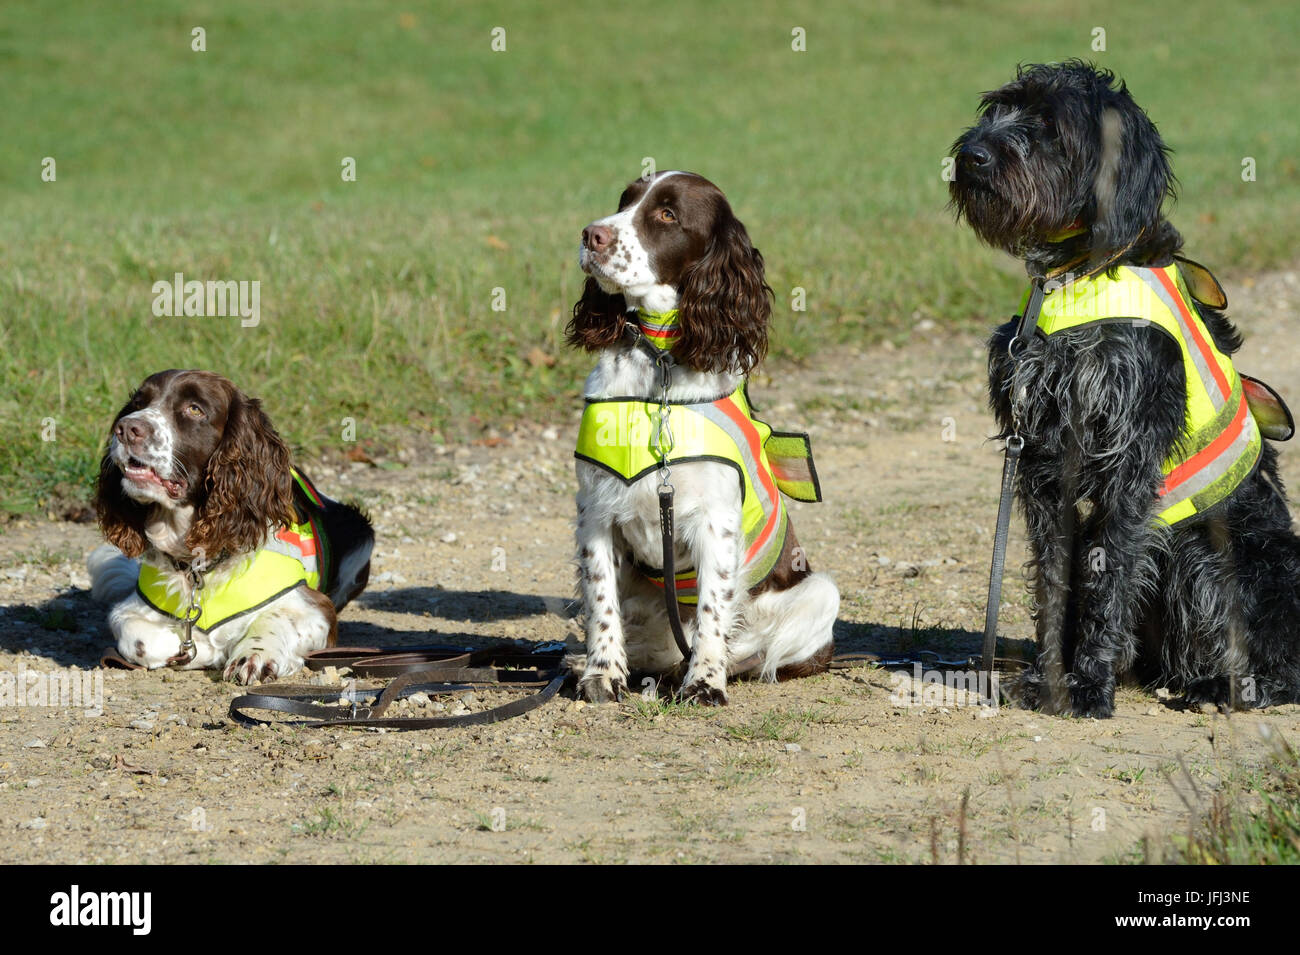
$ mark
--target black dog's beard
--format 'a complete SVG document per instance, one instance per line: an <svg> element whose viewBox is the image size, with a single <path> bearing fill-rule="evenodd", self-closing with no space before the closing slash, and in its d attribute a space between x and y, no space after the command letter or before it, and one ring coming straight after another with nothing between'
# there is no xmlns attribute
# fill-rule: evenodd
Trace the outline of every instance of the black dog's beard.
<svg viewBox="0 0 1300 955"><path fill-rule="evenodd" d="M959 219L964 219L983 242L1026 260L1049 259L1060 251L1049 239L1070 227L1078 216L1078 202L1061 167L1013 158L1002 158L990 182L986 177L959 168L956 179L950 183L951 205Z"/></svg>

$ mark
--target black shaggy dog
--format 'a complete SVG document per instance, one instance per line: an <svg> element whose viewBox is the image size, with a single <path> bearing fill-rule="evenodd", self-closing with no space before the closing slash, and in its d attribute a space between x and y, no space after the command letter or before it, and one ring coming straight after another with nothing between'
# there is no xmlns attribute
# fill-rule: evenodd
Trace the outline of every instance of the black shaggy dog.
<svg viewBox="0 0 1300 955"><path fill-rule="evenodd" d="M1175 186L1166 147L1151 121L1111 73L1073 62L1021 67L1012 83L984 95L978 122L955 141L956 178L951 184L952 206L984 242L1024 259L1029 275L1047 294L1041 314L1070 315L1055 294L1087 309L1107 282L1135 304L1165 302L1170 320L1162 327L1144 308L1095 310L1091 320L1063 319L1045 333L1041 318L1019 338L1017 320L998 328L990 343L990 401L1005 437L1024 438L1016 485L1030 538L1039 658L1023 684L1027 704L1083 716L1110 717L1117 678L1180 690L1188 703L1264 706L1300 699L1300 541L1293 533L1274 448L1262 437L1289 438L1289 412L1266 386L1238 375L1228 358L1243 341L1223 311L1227 300L1209 272L1179 255L1183 239L1160 211ZM1190 396L1197 388L1220 424L1199 430ZM1179 518L1164 509L1183 496Z"/></svg>

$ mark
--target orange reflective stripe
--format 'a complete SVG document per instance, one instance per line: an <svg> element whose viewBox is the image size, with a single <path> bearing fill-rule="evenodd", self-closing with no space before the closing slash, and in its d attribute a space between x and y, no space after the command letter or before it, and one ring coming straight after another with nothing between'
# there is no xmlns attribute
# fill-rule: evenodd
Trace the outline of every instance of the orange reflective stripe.
<svg viewBox="0 0 1300 955"><path fill-rule="evenodd" d="M1230 396L1232 390L1216 357L1214 351L1201 333L1199 318L1190 315L1183 297L1177 286L1170 277L1168 269L1153 269L1152 272L1166 289L1181 314L1187 328L1191 334L1192 342L1201 354L1215 379L1224 401Z"/></svg>
<svg viewBox="0 0 1300 955"><path fill-rule="evenodd" d="M305 539L295 532L287 528L283 528L276 533L275 537L298 549L304 557L316 555L316 543L314 538Z"/></svg>
<svg viewBox="0 0 1300 955"><path fill-rule="evenodd" d="M1202 450L1170 472L1159 492L1161 496L1168 494L1203 469L1213 463L1240 435L1249 409L1244 397L1232 421L1219 436Z"/></svg>
<svg viewBox="0 0 1300 955"><path fill-rule="evenodd" d="M676 582L678 590L696 590L698 587L698 581L697 577L683 578L679 577ZM648 578L653 585L661 589L665 588L665 579L661 576L653 576Z"/></svg>
<svg viewBox="0 0 1300 955"><path fill-rule="evenodd" d="M746 554L745 563L747 564L759 553L772 535L780 519L780 500L774 479L767 469L757 466L758 477L769 498L774 504L767 518L765 525ZM715 405L734 422L748 445L754 461L757 465L762 461L763 451L762 443L752 421L731 399L727 398L714 403Z"/></svg>

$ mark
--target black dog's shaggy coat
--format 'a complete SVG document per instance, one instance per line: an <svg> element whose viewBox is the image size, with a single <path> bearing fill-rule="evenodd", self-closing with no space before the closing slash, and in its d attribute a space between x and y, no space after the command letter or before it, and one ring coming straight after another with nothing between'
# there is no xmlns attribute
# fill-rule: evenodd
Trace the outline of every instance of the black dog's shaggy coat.
<svg viewBox="0 0 1300 955"><path fill-rule="evenodd" d="M1011 435L1015 400L1024 444L1017 486L1031 544L1040 660L1024 681L1026 702L1083 716L1111 716L1117 678L1130 672L1143 683L1182 691L1187 702L1263 706L1300 699L1300 541L1293 533L1274 448L1266 442L1256 471L1212 511L1170 526L1154 520L1162 463L1185 432L1184 370L1179 346L1156 327L1125 323L1094 324L1054 334L1033 336L1019 355L1016 396L1008 346L1015 333L1015 321L998 328L990 343L990 400L1005 437ZM1112 74L1073 62L1020 68L1013 82L984 96L979 121L956 141L957 175L950 188L953 206L985 242L1023 259L1032 278L1068 268L1078 274L1122 266L1167 267L1183 240L1160 210L1175 185L1165 147L1154 125ZM1218 349L1231 356L1242 340L1225 313L1197 304Z"/></svg>

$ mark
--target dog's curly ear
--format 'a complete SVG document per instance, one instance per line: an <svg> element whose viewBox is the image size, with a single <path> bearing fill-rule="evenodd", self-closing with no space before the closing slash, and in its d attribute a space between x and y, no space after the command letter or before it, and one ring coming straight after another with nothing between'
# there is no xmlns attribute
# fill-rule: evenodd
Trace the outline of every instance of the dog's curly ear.
<svg viewBox="0 0 1300 955"><path fill-rule="evenodd" d="M143 553L146 545L145 526L147 510L145 506L127 496L122 488L123 474L106 449L101 462L97 483L95 504L99 527L106 540L129 557L136 557ZM129 406L119 413L119 418L129 411Z"/></svg>
<svg viewBox="0 0 1300 955"><path fill-rule="evenodd" d="M1122 82L1101 113L1099 159L1093 188L1096 209L1092 229L1092 252L1095 260L1101 261L1136 243L1143 233L1152 234L1162 221L1162 203L1175 195L1175 181L1168 159L1168 150L1151 120L1134 102Z"/></svg>
<svg viewBox="0 0 1300 955"><path fill-rule="evenodd" d="M566 327L566 342L570 345L593 351L609 347L618 343L622 337L627 306L623 295L604 292L594 278L587 277L582 296L573 308L572 318Z"/></svg>
<svg viewBox="0 0 1300 955"><path fill-rule="evenodd" d="M189 533L187 543L191 551L215 560L219 555L253 550L260 546L270 526L290 523L294 518L290 452L261 408L260 402L237 392L231 403L222 440L208 461L204 483L205 496Z"/></svg>
<svg viewBox="0 0 1300 955"><path fill-rule="evenodd" d="M752 246L744 225L729 213L715 231L705 255L686 272L680 284L679 314L680 338L672 352L678 362L701 371L749 373L766 355L768 327L774 293L765 281L764 260L758 249Z"/></svg>

